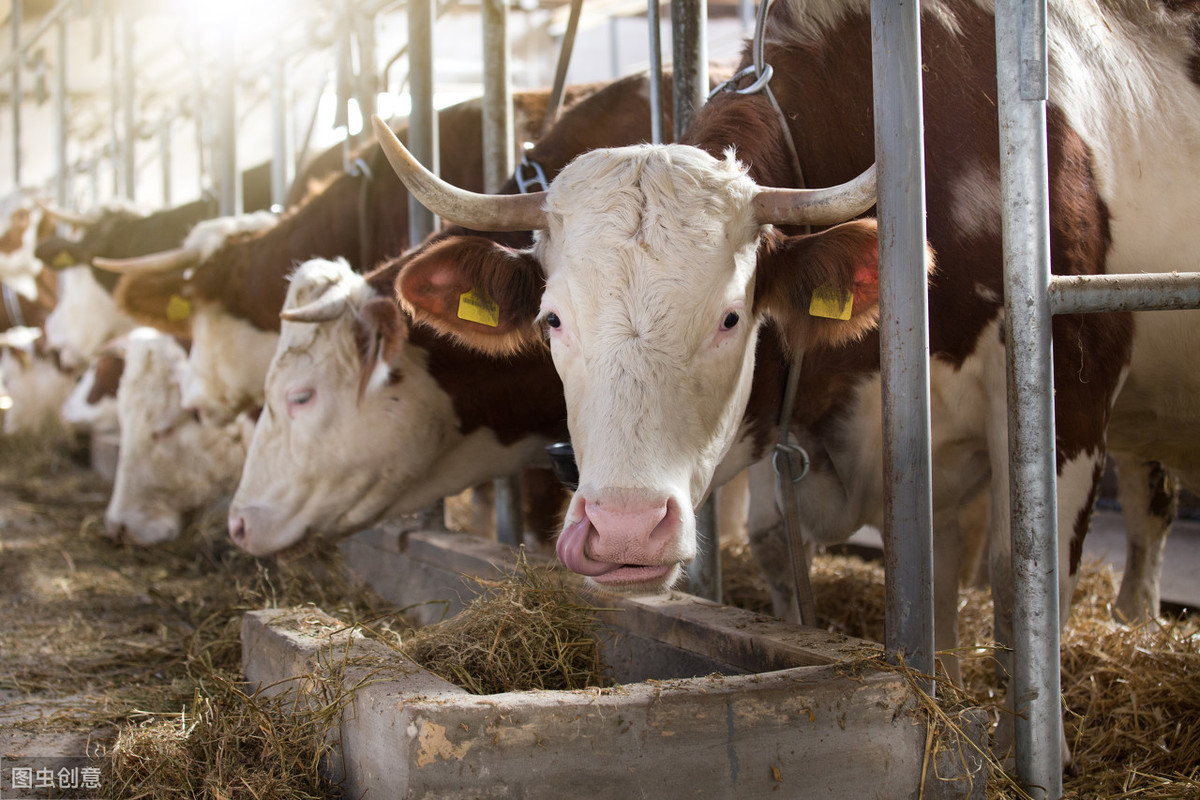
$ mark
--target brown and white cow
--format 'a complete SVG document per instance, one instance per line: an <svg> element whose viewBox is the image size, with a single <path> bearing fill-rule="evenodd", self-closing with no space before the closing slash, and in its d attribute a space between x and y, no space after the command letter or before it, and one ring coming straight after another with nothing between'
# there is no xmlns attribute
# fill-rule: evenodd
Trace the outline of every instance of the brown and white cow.
<svg viewBox="0 0 1200 800"><path fill-rule="evenodd" d="M186 351L174 338L150 328L139 328L129 334L125 352L125 363L117 395L120 436L120 448L115 482L105 517L106 529L110 536L126 538L140 545L150 545L176 538L182 530L186 513L213 504L228 496L236 484L245 454L244 434L248 429L237 420L225 426L204 424L181 404L180 380L186 367Z"/></svg>
<svg viewBox="0 0 1200 800"><path fill-rule="evenodd" d="M73 377L63 371L47 348L43 332L37 328L17 326L0 333L0 384L12 405L4 412L3 429L4 434L36 432L61 428L62 422L58 411L74 385Z"/></svg>
<svg viewBox="0 0 1200 800"><path fill-rule="evenodd" d="M74 388L63 403L60 411L63 422L76 431L106 434L116 434L119 429L117 394L124 368L126 337L120 337L101 349L77 380Z"/></svg>
<svg viewBox="0 0 1200 800"><path fill-rule="evenodd" d="M412 253L363 278L346 265L321 261L304 265L293 278L284 315L283 335L266 382L266 410L259 419L239 489L231 507L230 529L236 541L252 553L269 553L291 545L309 529L331 535L350 533L382 519L418 510L423 503L543 460L542 445L566 433L561 384L543 348L533 348L499 360L467 349L413 322L394 302L394 277ZM529 153L551 180L578 152L650 138L650 114L647 76L637 75L615 82L568 109ZM462 229L435 234L416 253L438 248L438 241ZM529 235L503 237L511 245L528 245ZM516 193L516 182L510 181L503 191Z"/></svg>
<svg viewBox="0 0 1200 800"><path fill-rule="evenodd" d="M883 505L879 371L872 233L865 221L831 229L813 238L768 228L754 206L769 186L796 183L774 114L763 98L719 95L702 111L681 146L588 153L563 171L546 196L515 210L490 198L455 198L461 225L540 228L534 248L516 253L464 238L406 266L396 286L419 318L486 352L533 344L546 334L565 388L582 479L558 545L565 564L601 582L647 593L668 586L695 547L691 512L714 482L761 455L774 437L785 357L776 329L789 350L804 352L800 394L791 422L814 459L813 472L797 487L807 535L818 541L839 541L864 522L879 522ZM1058 275L1196 269L1187 193L1200 172L1200 96L1194 76L1196 14L1178 4L1065 0L1051 4L1049 134L1052 268ZM993 17L990 9L964 0L925 3L922 40L930 240L940 266L929 282L935 512L941 537L954 529L948 518L980 491L991 490L991 566L1000 641L1011 641L1004 349ZM1066 615L1110 430L1114 448L1187 464L1195 436L1158 441L1157 432L1189 430L1197 421L1196 369L1180 368L1181 341L1195 345L1195 312L1058 316L1053 322L1062 611ZM812 186L844 182L871 163L873 148L869 14L866 2L792 0L774 5L765 59L776 68L772 87L788 115L805 178ZM503 311L502 324L492 329L456 319L456 298L467 291L486 295ZM937 586L939 647L952 641L954 606L943 579ZM841 323L822 317L827 296L851 318ZM754 332L770 319L756 356ZM433 210L445 213L451 204L430 198ZM1128 389L1116 397L1128 369Z"/></svg>

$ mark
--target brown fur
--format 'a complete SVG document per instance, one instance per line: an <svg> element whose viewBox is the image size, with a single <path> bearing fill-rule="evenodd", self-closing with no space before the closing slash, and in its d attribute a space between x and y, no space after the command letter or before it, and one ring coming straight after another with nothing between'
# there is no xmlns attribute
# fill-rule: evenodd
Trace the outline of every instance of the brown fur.
<svg viewBox="0 0 1200 800"><path fill-rule="evenodd" d="M113 292L114 299L121 310L139 323L151 326L175 336L191 337L191 319L172 320L168 318L167 309L174 295L186 300L186 283L181 269L169 272L150 274L131 274L121 276Z"/></svg>
<svg viewBox="0 0 1200 800"><path fill-rule="evenodd" d="M95 405L106 397L116 397L125 363L123 356L112 353L102 353L95 359L94 370L94 381L91 389L86 399L86 404Z"/></svg>

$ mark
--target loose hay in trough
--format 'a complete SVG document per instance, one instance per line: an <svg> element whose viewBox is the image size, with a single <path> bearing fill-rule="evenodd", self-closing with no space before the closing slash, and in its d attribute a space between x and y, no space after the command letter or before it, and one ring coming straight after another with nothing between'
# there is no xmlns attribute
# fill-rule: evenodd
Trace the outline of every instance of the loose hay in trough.
<svg viewBox="0 0 1200 800"><path fill-rule="evenodd" d="M497 580L473 578L481 590L464 611L443 622L420 629L405 637L402 649L413 660L431 672L476 694L493 694L507 691L584 689L611 685L604 673L594 621L595 609L581 604L560 586L547 568L529 565L521 548L515 568Z"/></svg>

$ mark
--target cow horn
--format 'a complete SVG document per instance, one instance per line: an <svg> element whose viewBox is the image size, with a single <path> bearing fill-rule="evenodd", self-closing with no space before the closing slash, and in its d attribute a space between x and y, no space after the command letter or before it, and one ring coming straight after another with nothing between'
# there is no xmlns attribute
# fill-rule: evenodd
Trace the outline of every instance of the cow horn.
<svg viewBox="0 0 1200 800"><path fill-rule="evenodd" d="M753 199L758 222L785 225L833 225L855 217L867 211L876 201L876 165L872 164L868 169L852 180L837 186L818 189L795 189L765 188Z"/></svg>
<svg viewBox="0 0 1200 800"><path fill-rule="evenodd" d="M339 281L314 300L302 306L291 309L285 309L280 312L280 318L287 321L306 323L317 323L329 321L335 319L341 315L349 299L349 288Z"/></svg>
<svg viewBox="0 0 1200 800"><path fill-rule="evenodd" d="M391 129L378 115L373 115L373 121L377 137L389 162L411 193L428 209L443 218L461 226L480 231L528 231L547 228L546 215L542 208L545 192L516 195L494 195L473 193L451 185L429 171L403 146Z"/></svg>
<svg viewBox="0 0 1200 800"><path fill-rule="evenodd" d="M58 219L71 225L79 227L89 227L94 224L99 220L99 214L87 214L79 212L73 212L58 207L50 203L38 200L38 204L44 212L52 215Z"/></svg>
<svg viewBox="0 0 1200 800"><path fill-rule="evenodd" d="M178 248L133 258L115 259L96 257L92 259L93 266L108 271L123 274L141 274L162 273L191 266L199 260L199 252L188 248Z"/></svg>

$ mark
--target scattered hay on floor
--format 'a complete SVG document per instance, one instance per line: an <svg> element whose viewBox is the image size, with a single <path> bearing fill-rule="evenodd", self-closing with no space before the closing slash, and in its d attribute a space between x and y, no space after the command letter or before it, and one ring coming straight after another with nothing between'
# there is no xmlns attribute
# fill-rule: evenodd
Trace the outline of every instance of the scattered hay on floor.
<svg viewBox="0 0 1200 800"><path fill-rule="evenodd" d="M529 566L521 549L516 567L498 580L475 579L481 590L467 608L451 619L416 631L405 638L402 651L427 670L476 694L486 694L537 689L579 689L610 685L601 662L599 641L593 626L594 609L580 604L554 580L548 568Z"/></svg>

